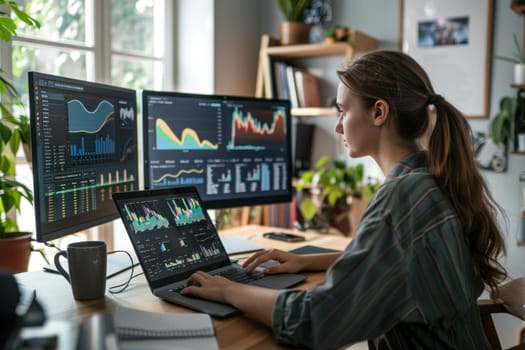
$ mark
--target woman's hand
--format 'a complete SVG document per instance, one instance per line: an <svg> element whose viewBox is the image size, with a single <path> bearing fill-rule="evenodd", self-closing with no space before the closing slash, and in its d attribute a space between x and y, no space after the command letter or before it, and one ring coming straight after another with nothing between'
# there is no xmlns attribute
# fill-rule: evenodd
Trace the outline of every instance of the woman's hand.
<svg viewBox="0 0 525 350"><path fill-rule="evenodd" d="M303 268L303 263L304 257L296 254L290 253L275 249L271 249L255 253L243 263L243 267L249 272L251 272L259 265L270 260L274 260L280 263L266 268L262 271L266 274L287 273L295 273L301 271Z"/></svg>
<svg viewBox="0 0 525 350"><path fill-rule="evenodd" d="M191 295L224 303L227 302L225 297L227 288L239 284L221 276L214 276L202 271L197 271L188 278L186 287L180 291L182 295Z"/></svg>
<svg viewBox="0 0 525 350"><path fill-rule="evenodd" d="M232 305L243 312L248 314L253 318L269 326L272 324L272 310L280 290L237 283L220 276L213 276L203 271L199 271L190 276L187 282L187 286L180 293L184 295L192 295L198 297ZM252 302L257 299L257 302Z"/></svg>

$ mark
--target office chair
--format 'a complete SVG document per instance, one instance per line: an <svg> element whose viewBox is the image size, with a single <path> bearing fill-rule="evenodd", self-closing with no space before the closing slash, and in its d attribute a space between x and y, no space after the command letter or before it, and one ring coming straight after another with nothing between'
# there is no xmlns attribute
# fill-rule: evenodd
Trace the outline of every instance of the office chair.
<svg viewBox="0 0 525 350"><path fill-rule="evenodd" d="M483 325L485 333L493 349L500 350L502 349L492 318L491 314L498 313L505 313L510 314L524 321L525 321L525 278L519 278L506 283L499 287L499 298L495 299L488 299L478 300L478 304L480 311ZM525 326L522 326L517 333L517 342L519 344L508 349L510 350L525 350Z"/></svg>

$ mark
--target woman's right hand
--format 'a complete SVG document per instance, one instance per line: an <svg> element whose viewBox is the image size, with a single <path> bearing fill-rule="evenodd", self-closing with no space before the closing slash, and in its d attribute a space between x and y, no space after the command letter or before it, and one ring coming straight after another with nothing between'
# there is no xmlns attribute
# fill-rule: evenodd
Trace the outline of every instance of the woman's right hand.
<svg viewBox="0 0 525 350"><path fill-rule="evenodd" d="M301 271L303 268L303 260L304 256L299 255L275 249L267 250L256 253L250 257L243 263L243 267L249 272L251 272L261 264L270 260L274 260L280 263L278 264L267 267L262 271L266 274L287 273L295 273Z"/></svg>

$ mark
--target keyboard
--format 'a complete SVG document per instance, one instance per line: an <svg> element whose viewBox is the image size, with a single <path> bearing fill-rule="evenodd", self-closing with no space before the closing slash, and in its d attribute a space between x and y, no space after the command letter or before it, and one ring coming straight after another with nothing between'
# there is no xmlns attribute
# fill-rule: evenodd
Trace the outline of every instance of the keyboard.
<svg viewBox="0 0 525 350"><path fill-rule="evenodd" d="M225 270L219 273L219 275L236 282L243 283L249 283L255 281L264 277L263 273L259 271L255 271L251 273L246 272L246 270L238 268L230 268L232 269Z"/></svg>
<svg viewBox="0 0 525 350"><path fill-rule="evenodd" d="M266 275L259 271L255 271L251 273L246 272L246 270L240 268L234 267L235 268L228 269L216 274L226 278L235 282L242 283L246 284L257 280L262 278ZM171 292L176 292L178 293L186 286L183 285L170 289Z"/></svg>

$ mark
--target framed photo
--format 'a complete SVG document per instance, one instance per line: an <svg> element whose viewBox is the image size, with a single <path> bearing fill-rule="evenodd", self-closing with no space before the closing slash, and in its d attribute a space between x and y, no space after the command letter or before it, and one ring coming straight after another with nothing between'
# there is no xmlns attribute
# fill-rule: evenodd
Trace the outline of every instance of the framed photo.
<svg viewBox="0 0 525 350"><path fill-rule="evenodd" d="M428 73L436 93L440 94L453 104L469 118L489 118L490 59L492 48L493 0L400 0L401 49L418 61Z"/></svg>

